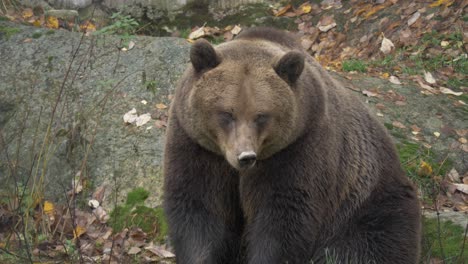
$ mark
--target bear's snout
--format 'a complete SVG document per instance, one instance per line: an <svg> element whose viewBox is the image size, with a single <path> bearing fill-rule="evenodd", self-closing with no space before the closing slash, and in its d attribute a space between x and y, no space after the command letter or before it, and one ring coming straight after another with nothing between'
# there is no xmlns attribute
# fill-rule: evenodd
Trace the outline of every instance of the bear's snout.
<svg viewBox="0 0 468 264"><path fill-rule="evenodd" d="M243 151L238 157L238 161L241 169L247 169L251 167L255 164L257 157L256 153L253 151Z"/></svg>

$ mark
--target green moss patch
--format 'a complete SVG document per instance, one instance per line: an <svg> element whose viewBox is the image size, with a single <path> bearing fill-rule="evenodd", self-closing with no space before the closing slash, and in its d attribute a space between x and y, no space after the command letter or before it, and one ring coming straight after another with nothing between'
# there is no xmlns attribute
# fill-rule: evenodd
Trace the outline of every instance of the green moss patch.
<svg viewBox="0 0 468 264"><path fill-rule="evenodd" d="M352 71L363 72L361 73L367 72L367 66L363 61L354 59L350 59L352 60L347 60L343 61L342 67L343 71L349 72Z"/></svg>
<svg viewBox="0 0 468 264"><path fill-rule="evenodd" d="M150 239L154 239L160 242L164 241L164 240L167 235L168 226L163 211L161 207L155 208L145 207L144 202L149 196L149 192L142 188L136 188L136 189L128 193L126 203L123 205L118 206L110 213L111 219L109 222L113 229L118 232L124 229L124 228L137 227L141 228L147 234Z"/></svg>
<svg viewBox="0 0 468 264"><path fill-rule="evenodd" d="M453 263L468 263L468 241L464 241L464 229L460 226L455 224L450 221L440 221L440 224L437 219L423 217L423 222L422 254L421 260L425 263L429 263L426 260L437 258L448 264Z"/></svg>
<svg viewBox="0 0 468 264"><path fill-rule="evenodd" d="M0 38L3 38L2 35L8 40L10 37L22 31L20 30L22 29L11 27L0 25Z"/></svg>

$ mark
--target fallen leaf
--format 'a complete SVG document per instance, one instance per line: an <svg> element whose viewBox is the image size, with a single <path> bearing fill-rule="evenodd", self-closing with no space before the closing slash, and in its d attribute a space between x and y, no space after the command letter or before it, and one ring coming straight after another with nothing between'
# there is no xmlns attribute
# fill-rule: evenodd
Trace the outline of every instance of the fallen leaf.
<svg viewBox="0 0 468 264"><path fill-rule="evenodd" d="M80 30L83 32L94 32L96 31L96 27L92 22L88 21L85 22L80 25Z"/></svg>
<svg viewBox="0 0 468 264"><path fill-rule="evenodd" d="M99 207L100 204L99 201L95 200L96 199L92 199L88 201L88 206L94 209L98 207Z"/></svg>
<svg viewBox="0 0 468 264"><path fill-rule="evenodd" d="M424 161L421 161L418 171L418 175L421 176L430 176L432 173L432 168L430 164Z"/></svg>
<svg viewBox="0 0 468 264"><path fill-rule="evenodd" d="M417 81L421 88L422 88L429 91L430 92L435 94L436 93L438 92L435 89L428 85L424 83L421 77L420 76L416 76L413 78Z"/></svg>
<svg viewBox="0 0 468 264"><path fill-rule="evenodd" d="M230 32L234 35L238 35L242 30L242 29L239 25L235 25L234 27Z"/></svg>
<svg viewBox="0 0 468 264"><path fill-rule="evenodd" d="M395 76L393 76L393 75L389 77L389 81L394 84L400 85L402 84L399 79Z"/></svg>
<svg viewBox="0 0 468 264"><path fill-rule="evenodd" d="M26 8L22 11L21 15L23 19L26 19L30 18L34 16L33 10L30 8Z"/></svg>
<svg viewBox="0 0 468 264"><path fill-rule="evenodd" d="M445 94L450 94L452 95L459 96L463 94L463 92L456 92L448 88L444 87L440 87L440 91Z"/></svg>
<svg viewBox="0 0 468 264"><path fill-rule="evenodd" d="M382 40L382 41L380 49L384 54L389 54L395 47L392 41L388 39L384 36Z"/></svg>
<svg viewBox="0 0 468 264"><path fill-rule="evenodd" d="M123 118L125 123L129 123L130 124L136 122L136 120L138 117L137 112L135 108L134 108L128 112L124 114Z"/></svg>
<svg viewBox="0 0 468 264"><path fill-rule="evenodd" d="M336 27L337 24L335 22L333 16L327 16L325 15L321 17L317 25L317 28L322 32L327 32L331 29L335 27Z"/></svg>
<svg viewBox="0 0 468 264"><path fill-rule="evenodd" d="M468 140L467 139L462 137L463 138L459 138L458 141L463 144L464 144L468 143Z"/></svg>
<svg viewBox="0 0 468 264"><path fill-rule="evenodd" d="M293 7L291 6L293 5L289 4L287 5L278 11L276 12L274 12L274 16L278 17L283 15L287 12Z"/></svg>
<svg viewBox="0 0 468 264"><path fill-rule="evenodd" d="M438 0L428 6L431 7L437 7L443 5L446 7L447 7L453 4L454 0Z"/></svg>
<svg viewBox="0 0 468 264"><path fill-rule="evenodd" d="M162 258L173 258L176 256L171 252L166 250L159 246L151 245L147 247L145 247L145 249Z"/></svg>
<svg viewBox="0 0 468 264"><path fill-rule="evenodd" d="M421 14L420 13L419 11L418 11L414 13L410 18L407 23L409 27L410 26L413 25L419 18Z"/></svg>
<svg viewBox="0 0 468 264"><path fill-rule="evenodd" d="M155 123L156 128L163 128L167 126L167 122L162 120L156 120Z"/></svg>
<svg viewBox="0 0 468 264"><path fill-rule="evenodd" d="M468 185L466 184L459 184L455 183L452 185L456 186L456 188L457 190L462 192L466 194L468 194Z"/></svg>
<svg viewBox="0 0 468 264"><path fill-rule="evenodd" d="M442 48L443 46L444 48L449 46L450 44L450 42L444 40L443 42L442 40L440 44Z"/></svg>
<svg viewBox="0 0 468 264"><path fill-rule="evenodd" d="M46 27L54 29L58 29L59 27L59 22L57 18L53 16L48 16L46 20Z"/></svg>
<svg viewBox="0 0 468 264"><path fill-rule="evenodd" d="M378 96L378 93L367 90L363 90L362 93L367 96L370 97L374 97Z"/></svg>
<svg viewBox="0 0 468 264"><path fill-rule="evenodd" d="M151 115L148 113L144 114L143 114L139 116L138 116L135 122L136 126L138 127L142 126L147 123L151 120Z"/></svg>
<svg viewBox="0 0 468 264"><path fill-rule="evenodd" d="M130 255L135 255L141 252L141 249L138 247L131 247L128 251L127 253Z"/></svg>
<svg viewBox="0 0 468 264"><path fill-rule="evenodd" d="M412 130L412 131L416 132L420 132L421 131L421 127L420 129L419 127L415 125L411 125L410 127Z"/></svg>
<svg viewBox="0 0 468 264"><path fill-rule="evenodd" d="M135 44L135 42L134 41L130 41L128 46L128 50L130 50L134 48Z"/></svg>
<svg viewBox="0 0 468 264"><path fill-rule="evenodd" d="M82 226L78 225L77 225L73 232L74 238L77 238L84 234L86 232L86 228Z"/></svg>
<svg viewBox="0 0 468 264"><path fill-rule="evenodd" d="M311 2L307 2L303 3L300 7L299 5L299 9L300 9L302 13L300 14L306 14L311 12L312 8L311 4L309 3Z"/></svg>
<svg viewBox="0 0 468 264"><path fill-rule="evenodd" d="M156 103L156 108L159 109L165 109L168 107L166 105L162 103L158 103L157 105Z"/></svg>
<svg viewBox="0 0 468 264"><path fill-rule="evenodd" d="M453 167L447 175L448 179L450 179L451 182L455 183L459 183L460 181L460 176L458 172Z"/></svg>
<svg viewBox="0 0 468 264"><path fill-rule="evenodd" d="M436 81L431 73L429 72L424 71L424 78L427 83L434 84L436 83Z"/></svg>
<svg viewBox="0 0 468 264"><path fill-rule="evenodd" d="M436 138L440 137L440 133L438 132L433 132L434 136L438 137Z"/></svg>
<svg viewBox="0 0 468 264"><path fill-rule="evenodd" d="M393 126L398 128L405 129L406 127L405 125L398 121L393 121L392 124Z"/></svg>
<svg viewBox="0 0 468 264"><path fill-rule="evenodd" d="M203 26L199 28L189 34L188 39L190 40L194 40L202 37L206 35L204 29L206 28Z"/></svg>

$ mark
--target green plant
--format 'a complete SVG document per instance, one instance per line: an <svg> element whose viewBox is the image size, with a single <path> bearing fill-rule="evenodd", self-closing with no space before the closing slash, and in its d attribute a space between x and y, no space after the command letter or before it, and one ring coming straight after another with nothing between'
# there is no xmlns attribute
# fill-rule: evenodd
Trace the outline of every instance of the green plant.
<svg viewBox="0 0 468 264"><path fill-rule="evenodd" d="M363 72L361 73L367 72L367 66L363 61L355 59L349 59L351 60L347 60L343 61L342 67L343 71L347 71L348 72L352 71Z"/></svg>
<svg viewBox="0 0 468 264"><path fill-rule="evenodd" d="M464 229L460 226L455 224L450 221L440 221L437 219L423 217L423 227L422 250L422 260L424 261L431 258L435 258L442 259L446 263L468 263L468 249L463 249L464 245Z"/></svg>
<svg viewBox="0 0 468 264"><path fill-rule="evenodd" d="M149 238L153 238L159 241L163 241L166 235L167 235L168 227L162 207L154 208L145 207L144 202L149 196L149 192L142 188L137 188L128 193L126 202L124 205L116 206L110 215L111 219L109 222L113 229L118 232L127 227L138 227L148 234Z"/></svg>
<svg viewBox="0 0 468 264"><path fill-rule="evenodd" d="M41 37L42 35L42 33L40 32L34 32L32 36L32 38L37 39Z"/></svg>
<svg viewBox="0 0 468 264"><path fill-rule="evenodd" d="M1 40L3 34L4 36L7 40L12 36L22 31L18 28L9 27L1 25L0 26L0 38Z"/></svg>
<svg viewBox="0 0 468 264"><path fill-rule="evenodd" d="M113 34L121 36L125 46L126 46L132 37L134 35L139 24L136 20L129 15L124 15L120 12L112 14L111 18L113 22L109 25L95 32L96 35L105 34Z"/></svg>
<svg viewBox="0 0 468 264"><path fill-rule="evenodd" d="M156 94L157 88L157 81L155 80L150 80L152 81L147 81L144 83L144 87L154 95Z"/></svg>
<svg viewBox="0 0 468 264"><path fill-rule="evenodd" d="M434 180L431 176L445 175L450 169L453 163L451 160L447 159L440 160L438 156L430 149L427 149L423 146L416 143L405 141L397 144L398 155L399 154L400 161L408 177L415 183L416 183L423 194L423 199L429 204L433 202L434 195L438 194L439 183ZM430 175L421 175L421 165L426 163L425 167L430 167L431 172Z"/></svg>

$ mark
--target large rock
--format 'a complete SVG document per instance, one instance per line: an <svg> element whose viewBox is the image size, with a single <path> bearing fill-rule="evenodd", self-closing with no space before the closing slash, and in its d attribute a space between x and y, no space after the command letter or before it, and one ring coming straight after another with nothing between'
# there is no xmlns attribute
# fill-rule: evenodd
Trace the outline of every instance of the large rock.
<svg viewBox="0 0 468 264"><path fill-rule="evenodd" d="M119 36L87 36L62 30L54 31L0 22L2 28L20 28L20 32L12 36L0 35L0 81L0 194L10 191L14 185L33 187L43 191L46 199L64 200L71 187L72 178L79 173L87 180L89 192L104 184L111 195L107 196L103 206L111 207L116 193L119 201L125 199L125 193L138 186L151 190L150 205L158 204L161 193L161 161L163 152L164 128L159 128L166 111L162 104L169 105L169 98L176 82L186 66L188 56L189 44L184 39L139 37L134 39L135 47L127 52L119 51L120 40ZM151 121L140 127L123 123L123 116L134 107L139 115L151 113Z"/></svg>
<svg viewBox="0 0 468 264"><path fill-rule="evenodd" d="M49 0L49 1L52 5L54 8L65 9L69 9L76 10L90 6L92 4L93 0Z"/></svg>

